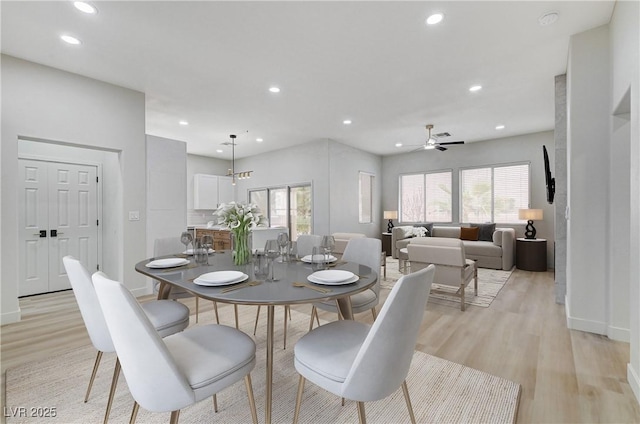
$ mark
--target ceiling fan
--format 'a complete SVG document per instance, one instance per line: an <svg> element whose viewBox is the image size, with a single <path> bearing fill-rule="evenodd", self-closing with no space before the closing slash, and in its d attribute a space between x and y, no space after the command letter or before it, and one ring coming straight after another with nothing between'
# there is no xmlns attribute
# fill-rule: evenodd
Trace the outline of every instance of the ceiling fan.
<svg viewBox="0 0 640 424"><path fill-rule="evenodd" d="M441 138L448 137L451 135L446 132L438 134L432 136L431 131L434 127L433 124L429 124L425 126L428 131L428 138L423 145L413 151L424 150L429 150L436 149L440 151L445 151L448 149L443 145L451 145L464 144L464 141L441 142L437 141Z"/></svg>

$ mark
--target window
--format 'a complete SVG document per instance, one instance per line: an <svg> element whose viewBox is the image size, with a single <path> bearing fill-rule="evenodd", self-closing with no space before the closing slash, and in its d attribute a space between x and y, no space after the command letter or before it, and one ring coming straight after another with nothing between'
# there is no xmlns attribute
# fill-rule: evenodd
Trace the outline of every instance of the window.
<svg viewBox="0 0 640 424"><path fill-rule="evenodd" d="M518 209L529 208L529 164L521 164L460 170L460 191L461 195L460 222L471 222L522 223L518 218Z"/></svg>
<svg viewBox="0 0 640 424"><path fill-rule="evenodd" d="M279 226L288 227L290 231L290 239L296 240L299 234L311 234L312 230L311 219L312 214L311 199L311 185L302 185L268 188L249 191L249 202L256 204L267 218L269 228Z"/></svg>
<svg viewBox="0 0 640 424"><path fill-rule="evenodd" d="M359 223L373 223L373 191L374 175L360 171L359 176Z"/></svg>
<svg viewBox="0 0 640 424"><path fill-rule="evenodd" d="M452 222L452 171L439 171L437 172L401 175L400 180L400 222Z"/></svg>

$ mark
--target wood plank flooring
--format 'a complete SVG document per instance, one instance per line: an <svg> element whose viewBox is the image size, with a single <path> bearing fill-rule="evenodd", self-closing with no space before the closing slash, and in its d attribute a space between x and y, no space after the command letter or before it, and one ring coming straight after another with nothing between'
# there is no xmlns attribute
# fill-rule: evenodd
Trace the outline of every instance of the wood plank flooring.
<svg viewBox="0 0 640 424"><path fill-rule="evenodd" d="M605 337L567 329L564 307L554 303L553 273L549 272L538 273L516 270L489 308L469 306L464 313L457 308L429 303L417 345L418 350L518 382L523 386L518 414L518 423L572 423L583 422L640 423L640 408L626 380L626 367L629 360L629 344L612 341ZM72 293L68 291L20 299L23 321L1 327L2 405L5 398L5 382L4 371L8 368L91 344ZM230 325L233 321L232 307L220 304L221 319ZM212 314L212 302L200 301L201 314ZM356 318L366 322L373 321L370 313L363 313ZM307 315L311 310L306 304L295 307ZM331 321L336 318L323 311L320 316ZM184 300L191 310L195 311L194 300ZM243 328L249 333L253 329Z"/></svg>

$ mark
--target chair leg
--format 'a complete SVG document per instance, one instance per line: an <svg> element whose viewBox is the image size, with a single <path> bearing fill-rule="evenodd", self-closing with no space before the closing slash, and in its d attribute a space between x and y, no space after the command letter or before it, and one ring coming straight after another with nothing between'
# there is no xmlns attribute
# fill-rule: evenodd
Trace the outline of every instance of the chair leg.
<svg viewBox="0 0 640 424"><path fill-rule="evenodd" d="M314 315L318 316L317 315L317 308L314 306L313 305L310 318L309 329L308 331L311 331L313 328L313 323Z"/></svg>
<svg viewBox="0 0 640 424"><path fill-rule="evenodd" d="M377 319L377 313L375 307L374 307L371 309L374 321Z"/></svg>
<svg viewBox="0 0 640 424"><path fill-rule="evenodd" d="M170 420L170 424L178 424L180 412L180 410L176 410L171 412Z"/></svg>
<svg viewBox="0 0 640 424"><path fill-rule="evenodd" d="M253 335L255 336L256 335L257 327L259 319L260 310L261 306L259 305L258 305L255 322Z"/></svg>
<svg viewBox="0 0 640 424"><path fill-rule="evenodd" d="M84 400L84 403L87 403L94 381L103 353L102 351L98 351L97 354L90 380L86 393Z"/></svg>
<svg viewBox="0 0 640 424"><path fill-rule="evenodd" d="M115 394L116 389L119 376L121 370L121 366L118 357L115 364L111 387L110 389L104 420L104 424L107 424L109 416Z"/></svg>
<svg viewBox="0 0 640 424"><path fill-rule="evenodd" d="M402 383L402 387L405 399L409 413L411 421L412 424L416 424L416 422L413 410L411 403L408 389L407 385L406 380Z"/></svg>
<svg viewBox="0 0 640 424"><path fill-rule="evenodd" d="M301 375L299 379L299 385L296 399L295 412L294 410L293 424L297 424L298 421L301 404L302 398L305 382L305 378Z"/></svg>
<svg viewBox="0 0 640 424"><path fill-rule="evenodd" d="M238 312L238 308L237 304L234 304L235 323L236 330L237 329L239 329Z"/></svg>
<svg viewBox="0 0 640 424"><path fill-rule="evenodd" d="M461 301L461 311L465 311L466 307L465 302L465 287L463 282L461 285L460 293Z"/></svg>
<svg viewBox="0 0 640 424"><path fill-rule="evenodd" d="M132 424L134 424L136 420L139 408L139 405L135 400L134 403L130 419L129 423Z"/></svg>
<svg viewBox="0 0 640 424"><path fill-rule="evenodd" d="M213 305L216 319L217 324L220 324L218 310L217 306L217 302L213 301Z"/></svg>
<svg viewBox="0 0 640 424"><path fill-rule="evenodd" d="M213 400L214 412L216 413L218 412L217 395L218 394L215 394L212 396Z"/></svg>
<svg viewBox="0 0 640 424"><path fill-rule="evenodd" d="M257 424L258 422L256 408L255 401L253 393L252 384L250 374L245 375L245 383L250 406L251 413L253 424Z"/></svg>
<svg viewBox="0 0 640 424"><path fill-rule="evenodd" d="M199 297L197 296L195 296L195 300L196 318L196 323L198 323L199 319Z"/></svg>
<svg viewBox="0 0 640 424"><path fill-rule="evenodd" d="M364 402L357 402L358 413L359 419L359 423L362 424L366 424L366 420L365 411Z"/></svg>
<svg viewBox="0 0 640 424"><path fill-rule="evenodd" d="M475 264L474 277L474 286L475 294L477 297L478 293L478 276L477 263Z"/></svg>

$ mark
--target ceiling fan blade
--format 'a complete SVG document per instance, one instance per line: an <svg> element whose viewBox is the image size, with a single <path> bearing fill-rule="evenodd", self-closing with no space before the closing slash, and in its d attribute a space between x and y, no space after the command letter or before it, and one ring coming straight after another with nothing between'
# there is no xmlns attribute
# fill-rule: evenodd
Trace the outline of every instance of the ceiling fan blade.
<svg viewBox="0 0 640 424"><path fill-rule="evenodd" d="M442 145L454 145L463 144L466 142L462 141L455 141L451 142L440 142L437 144Z"/></svg>
<svg viewBox="0 0 640 424"><path fill-rule="evenodd" d="M440 151L444 151L448 150L448 149L439 145L436 145L435 148Z"/></svg>

